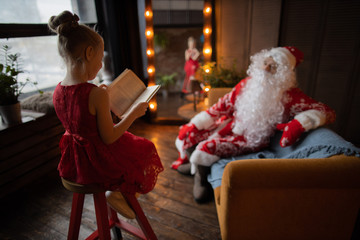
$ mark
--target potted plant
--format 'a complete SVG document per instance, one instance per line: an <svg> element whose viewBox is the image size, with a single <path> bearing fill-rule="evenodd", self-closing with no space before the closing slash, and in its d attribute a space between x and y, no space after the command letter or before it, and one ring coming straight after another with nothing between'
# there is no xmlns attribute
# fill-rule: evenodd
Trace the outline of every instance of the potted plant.
<svg viewBox="0 0 360 240"><path fill-rule="evenodd" d="M235 85L242 79L246 76L246 72L237 72L236 67L235 61L231 67L225 67L221 64L217 64L214 62L210 62L200 66L199 70L200 74L199 74L203 85L210 88L208 96L208 105L211 106L218 101L218 99L225 95L226 93L230 92Z"/></svg>
<svg viewBox="0 0 360 240"><path fill-rule="evenodd" d="M18 98L21 93L24 86L29 83L36 85L36 82L32 82L28 79L24 82L18 82L18 75L23 72L19 67L19 61L20 55L19 53L13 54L10 53L10 47L6 45L1 47L0 64L0 113L2 117L2 120L5 124L10 125L21 123L21 112L20 103L18 100Z"/></svg>
<svg viewBox="0 0 360 240"><path fill-rule="evenodd" d="M165 32L158 32L154 34L154 46L155 54L157 54L167 47L169 43L169 39Z"/></svg>
<svg viewBox="0 0 360 240"><path fill-rule="evenodd" d="M161 87L162 93L165 99L167 98L168 94L168 90L169 86L175 83L176 79L177 73L173 73L171 74L158 74L156 78L156 84L161 85Z"/></svg>

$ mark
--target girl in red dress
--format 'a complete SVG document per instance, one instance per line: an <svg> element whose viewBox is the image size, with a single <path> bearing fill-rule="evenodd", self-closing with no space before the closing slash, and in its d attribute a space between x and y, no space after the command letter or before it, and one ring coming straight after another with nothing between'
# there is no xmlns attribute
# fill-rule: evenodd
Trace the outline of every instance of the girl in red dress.
<svg viewBox="0 0 360 240"><path fill-rule="evenodd" d="M183 85L182 92L183 93L185 94L190 92L191 80L194 80L194 77L195 73L199 66L198 59L200 55L199 51L196 48L196 43L194 38L189 36L188 41L188 48L185 52L185 64L184 68L185 72L185 77Z"/></svg>
<svg viewBox="0 0 360 240"><path fill-rule="evenodd" d="M137 105L117 124L113 125L109 103L109 97L105 86L98 87L87 81L94 79L101 68L104 49L103 38L93 30L86 26L78 23L79 19L77 15L70 12L65 11L57 16L50 17L49 28L58 34L58 49L67 67L67 73L63 81L58 84L54 92L53 99L55 110L66 131L60 142L60 147L62 155L58 168L61 177L80 184L100 184L109 190L115 190L128 193L147 193L153 189L157 180L157 175L164 170L156 149L153 143L143 138L130 134L127 130L136 119L145 114L148 104L144 102Z"/></svg>

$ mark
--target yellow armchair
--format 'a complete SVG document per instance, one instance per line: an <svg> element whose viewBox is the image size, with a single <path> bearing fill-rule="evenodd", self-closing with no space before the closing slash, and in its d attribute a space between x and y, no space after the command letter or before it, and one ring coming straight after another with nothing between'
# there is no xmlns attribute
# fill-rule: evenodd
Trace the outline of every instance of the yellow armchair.
<svg viewBox="0 0 360 240"><path fill-rule="evenodd" d="M329 158L313 159L257 159L233 161L226 165L220 186L214 189L215 200L221 232L222 240L233 239L239 240L244 239L274 239L278 240L285 239L290 240L303 239L351 239L360 234L360 219L359 215L360 203L360 158L341 155L337 155Z"/></svg>

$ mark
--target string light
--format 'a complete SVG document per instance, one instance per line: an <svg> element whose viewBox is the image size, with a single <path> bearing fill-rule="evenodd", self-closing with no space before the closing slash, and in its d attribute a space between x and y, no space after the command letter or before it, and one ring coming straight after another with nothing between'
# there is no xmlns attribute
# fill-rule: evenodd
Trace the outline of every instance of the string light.
<svg viewBox="0 0 360 240"><path fill-rule="evenodd" d="M203 49L204 61L206 63L210 61L211 61L212 53L211 43L212 25L212 6L210 1L209 0L205 0L204 3L203 13L204 17L204 26L203 30L204 38L204 45Z"/></svg>
<svg viewBox="0 0 360 240"><path fill-rule="evenodd" d="M145 12L145 17L147 18L151 18L153 15L152 11L148 10L146 11Z"/></svg>
<svg viewBox="0 0 360 240"><path fill-rule="evenodd" d="M148 73L151 75L155 72L155 68L153 66L149 66L147 69Z"/></svg>
<svg viewBox="0 0 360 240"><path fill-rule="evenodd" d="M152 56L154 53L152 49L147 49L147 51L146 52L148 56Z"/></svg>
<svg viewBox="0 0 360 240"><path fill-rule="evenodd" d="M211 12L211 7L206 7L204 11L205 13L206 14L210 14Z"/></svg>
<svg viewBox="0 0 360 240"><path fill-rule="evenodd" d="M211 32L211 28L207 27L208 28L204 28L204 34L210 34Z"/></svg>
<svg viewBox="0 0 360 240"><path fill-rule="evenodd" d="M204 49L204 54L209 55L211 54L212 50L210 47Z"/></svg>
<svg viewBox="0 0 360 240"><path fill-rule="evenodd" d="M153 31L151 29L147 29L146 31L146 35L148 38L153 37Z"/></svg>
<svg viewBox="0 0 360 240"><path fill-rule="evenodd" d="M150 103L149 106L151 110L155 110L156 106L154 103Z"/></svg>
<svg viewBox="0 0 360 240"><path fill-rule="evenodd" d="M210 86L205 86L204 89L205 92L209 92L210 88Z"/></svg>

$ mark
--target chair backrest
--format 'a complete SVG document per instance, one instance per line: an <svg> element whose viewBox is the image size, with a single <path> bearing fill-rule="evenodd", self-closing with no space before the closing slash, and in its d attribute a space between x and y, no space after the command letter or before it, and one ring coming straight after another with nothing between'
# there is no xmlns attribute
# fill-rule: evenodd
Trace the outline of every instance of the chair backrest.
<svg viewBox="0 0 360 240"><path fill-rule="evenodd" d="M356 157L348 157L342 155L331 158L321 159L259 159L235 161L228 164L225 169L222 181L219 204L217 205L221 230L223 239L338 239L350 239L358 229L360 209L360 159Z"/></svg>

